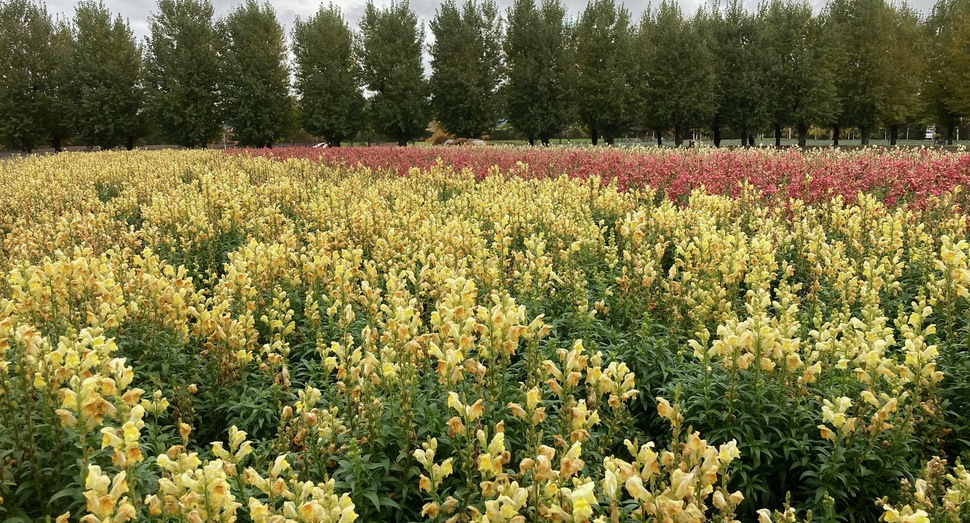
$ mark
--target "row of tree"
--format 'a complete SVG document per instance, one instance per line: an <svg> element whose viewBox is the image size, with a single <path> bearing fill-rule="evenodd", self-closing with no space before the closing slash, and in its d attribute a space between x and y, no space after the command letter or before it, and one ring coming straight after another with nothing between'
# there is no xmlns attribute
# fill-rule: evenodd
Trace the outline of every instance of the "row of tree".
<svg viewBox="0 0 970 523"><path fill-rule="evenodd" d="M784 127L794 128L803 146L810 126L832 127L836 145L841 128L858 128L864 145L877 125L889 130L893 144L900 126L921 121L945 127L949 139L962 118L970 116L970 0L940 0L925 20L907 6L880 0L833 0L817 15L806 1L768 0L752 13L737 0L685 16L675 1L665 0L635 23L627 9L611 0L592 0L576 20L571 20L560 0L517 0L502 14L492 0L444 0L431 23L430 78L424 74L425 28L406 2L379 7L369 2L355 32L332 3L306 19L297 19L292 32L293 64L289 64L286 34L270 4L247 0L218 21L208 0L159 0L144 45L137 42L127 22L94 0L80 1L72 19L52 18L43 5L30 0L0 0L0 144L28 151L48 142L58 149L67 141L105 148L128 145L150 132L182 146L203 147L229 127L240 145L271 146L296 125L336 146L368 129L404 144L422 136L432 119L453 136L481 137L504 121L531 142L545 143L576 122L588 130L593 145L627 132L673 132L678 146L688 133L701 129L719 146L724 128L746 143L764 129L773 127L777 142Z"/></svg>

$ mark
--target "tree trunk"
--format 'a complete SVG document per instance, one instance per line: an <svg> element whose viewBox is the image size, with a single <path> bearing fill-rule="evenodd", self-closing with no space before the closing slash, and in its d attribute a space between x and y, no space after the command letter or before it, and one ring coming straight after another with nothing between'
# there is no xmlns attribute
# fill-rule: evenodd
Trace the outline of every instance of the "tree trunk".
<svg viewBox="0 0 970 523"><path fill-rule="evenodd" d="M720 147L722 139L721 136L721 125L719 117L715 116L712 126L712 137L715 147Z"/></svg>
<svg viewBox="0 0 970 523"><path fill-rule="evenodd" d="M591 142L594 147L598 145L599 138L599 134L597 130L595 128L591 128L590 132L591 138Z"/></svg>
<svg viewBox="0 0 970 523"><path fill-rule="evenodd" d="M126 140L126 150L130 151L134 149L135 141L133 136L128 136Z"/></svg>
<svg viewBox="0 0 970 523"><path fill-rule="evenodd" d="M603 140L607 146L612 146L615 144L615 136L611 133L604 133L603 138Z"/></svg>
<svg viewBox="0 0 970 523"><path fill-rule="evenodd" d="M755 140L753 134L749 134L748 137L748 146L750 147L754 147L755 143Z"/></svg>
<svg viewBox="0 0 970 523"><path fill-rule="evenodd" d="M781 123L774 123L774 128L775 148L781 148L781 139L782 127Z"/></svg>
<svg viewBox="0 0 970 523"><path fill-rule="evenodd" d="M657 140L657 144L660 148L663 144L663 135L662 131L658 129L658 130L655 131Z"/></svg>
<svg viewBox="0 0 970 523"><path fill-rule="evenodd" d="M890 128L890 146L896 146L897 144L898 137L899 125L892 125Z"/></svg>
<svg viewBox="0 0 970 523"><path fill-rule="evenodd" d="M865 146L869 145L870 141L870 130L869 126L863 125L860 128L860 133L861 145Z"/></svg>
<svg viewBox="0 0 970 523"><path fill-rule="evenodd" d="M398 142L398 146L403 147L407 146L407 140L403 138L399 138Z"/></svg>
<svg viewBox="0 0 970 523"><path fill-rule="evenodd" d="M529 145L534 147L535 145L535 141L534 137L530 136L528 139L528 141Z"/></svg>
<svg viewBox="0 0 970 523"><path fill-rule="evenodd" d="M955 122L951 120L947 126L947 136L946 138L948 147L953 145L955 133Z"/></svg>
<svg viewBox="0 0 970 523"><path fill-rule="evenodd" d="M56 153L62 152L63 148L62 139L60 136L55 135L53 138L52 143L54 149Z"/></svg>
<svg viewBox="0 0 970 523"><path fill-rule="evenodd" d="M840 127L838 124L834 124L836 125L833 125L833 132L832 136L833 142L833 146L839 146Z"/></svg>
<svg viewBox="0 0 970 523"><path fill-rule="evenodd" d="M682 146L683 142L683 137L681 129L679 127L675 127L674 132L675 130L675 144L678 148Z"/></svg>
<svg viewBox="0 0 970 523"><path fill-rule="evenodd" d="M807 145L807 136L808 128L807 124L803 123L797 124L798 144L799 148L805 148Z"/></svg>

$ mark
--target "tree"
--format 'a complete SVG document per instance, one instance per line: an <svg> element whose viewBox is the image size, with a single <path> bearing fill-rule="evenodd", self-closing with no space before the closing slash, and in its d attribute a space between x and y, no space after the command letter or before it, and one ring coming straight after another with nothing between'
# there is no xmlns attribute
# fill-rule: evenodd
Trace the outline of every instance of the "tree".
<svg viewBox="0 0 970 523"><path fill-rule="evenodd" d="M712 123L715 145L720 146L720 125L727 125L740 135L741 145L752 144L753 133L768 121L766 98L768 76L765 69L766 60L764 44L761 40L759 21L744 8L740 0L732 0L723 13L717 7L713 10L707 25L715 69L715 87L716 109Z"/></svg>
<svg viewBox="0 0 970 523"><path fill-rule="evenodd" d="M503 78L501 38L501 23L495 3L491 0L485 0L480 4L468 0L459 8L454 0L445 0L430 25L435 41L430 48L432 74L430 80L432 113L448 133L461 137L478 138L489 132L499 121L501 110L498 87Z"/></svg>
<svg viewBox="0 0 970 523"><path fill-rule="evenodd" d="M827 36L839 44L833 50L833 56L837 59L836 72L837 86L842 105L842 111L833 133L837 138L839 128L845 124L859 127L862 144L868 145L871 130L878 122L888 103L891 86L890 78L895 72L891 70L892 63L887 57L896 50L881 43L887 34L891 34L893 25L891 12L884 0L834 0L827 7L828 13Z"/></svg>
<svg viewBox="0 0 970 523"><path fill-rule="evenodd" d="M775 129L776 145L780 145L780 130L783 125L795 125L799 147L806 147L809 127L814 124L826 124L831 121L837 107L835 81L824 44L821 20L813 15L811 5L803 1L773 0L761 10L764 25L768 79L766 94L769 118Z"/></svg>
<svg viewBox="0 0 970 523"><path fill-rule="evenodd" d="M153 119L165 137L176 144L188 147L204 147L222 131L219 104L221 96L219 89L222 70L217 48L218 41L212 21L213 9L208 0L158 0L158 12L150 17L150 32L146 65L146 94L148 108Z"/></svg>
<svg viewBox="0 0 970 523"><path fill-rule="evenodd" d="M952 92L952 101L950 105L955 113L959 114L964 118L970 115L970 55L970 5L963 1L954 14L953 27L953 44L949 50L953 67L951 72L954 88ZM948 132L948 140L952 145L952 127Z"/></svg>
<svg viewBox="0 0 970 523"><path fill-rule="evenodd" d="M128 23L119 16L114 19L101 1L85 0L77 5L74 20L75 40L72 53L73 77L70 86L73 102L71 113L72 126L81 144L109 149L124 144L131 149L139 129L139 114L143 101L141 82L142 66L142 55Z"/></svg>
<svg viewBox="0 0 970 523"><path fill-rule="evenodd" d="M580 118L589 128L592 144L596 146L601 133L605 142L611 146L617 134L628 126L632 115L629 110L631 93L628 75L631 64L632 39L629 13L625 7L617 7L613 0L591 0L582 14L574 32L575 61L577 70L576 103Z"/></svg>
<svg viewBox="0 0 970 523"><path fill-rule="evenodd" d="M918 14L911 8L902 4L892 4L887 6L890 19L890 32L884 36L888 41L889 52L884 58L888 63L887 69L892 73L887 76L886 100L879 113L878 119L890 132L890 145L896 145L900 126L916 120L920 109L919 91L924 68L922 48L924 44Z"/></svg>
<svg viewBox="0 0 970 523"><path fill-rule="evenodd" d="M223 86L225 120L232 128L236 139L241 146L270 147L285 135L290 125L289 69L286 63L287 51L284 32L271 5L265 2L261 7L255 0L247 0L244 4L237 6L218 27L224 43L222 57L224 72L224 82Z"/></svg>
<svg viewBox="0 0 970 523"><path fill-rule="evenodd" d="M330 146L338 147L342 141L353 139L363 129L365 100L361 91L362 84L360 67L356 60L354 36L338 7L331 4L326 8L322 6L314 16L306 20L297 19L293 34L293 49L296 60L295 87L300 96L299 105L303 129L311 134L323 137Z"/></svg>
<svg viewBox="0 0 970 523"><path fill-rule="evenodd" d="M965 86L970 85L961 75L966 74L965 49L960 47L960 40L965 40L970 29L970 0L939 0L935 6L925 25L924 36L928 43L925 56L926 67L921 88L921 96L923 108L930 121L944 127L948 144L952 144L955 129L961 118L970 114L970 104L962 103L960 98L967 99Z"/></svg>
<svg viewBox="0 0 970 523"><path fill-rule="evenodd" d="M65 143L74 134L71 118L75 101L71 91L71 84L76 70L71 56L74 45L73 31L67 20L59 19L54 22L54 30L51 41L47 44L51 63L48 102L45 113L45 123L51 146L57 152L61 152Z"/></svg>
<svg viewBox="0 0 970 523"><path fill-rule="evenodd" d="M526 136L532 146L537 139L544 145L548 145L551 138L568 125L572 119L571 104L574 81L570 42L570 28L567 23L565 9L559 0L543 0L540 6L535 5L535 0L515 0L507 15L507 29L504 44L507 72L507 83L504 87L504 96L507 116L512 127Z"/></svg>
<svg viewBox="0 0 970 523"><path fill-rule="evenodd" d="M393 2L385 8L379 9L369 0L365 7L365 12L360 24L362 39L360 52L363 69L362 77L368 89L374 93L369 102L370 119L375 130L379 133L395 138L401 147L421 136L429 124L428 109L429 85L423 74L422 55L423 27L419 27L417 17L406 2Z"/></svg>
<svg viewBox="0 0 970 523"><path fill-rule="evenodd" d="M32 151L51 137L49 121L56 79L55 49L60 47L60 39L55 40L55 27L45 7L26 0L0 1L0 86L0 143L27 152Z"/></svg>
<svg viewBox="0 0 970 523"><path fill-rule="evenodd" d="M644 13L635 36L635 97L641 128L655 128L660 146L664 131L674 129L675 145L682 145L685 133L710 121L714 113L714 72L711 54L697 24L685 20L676 1L663 0L655 14L651 9ZM704 20L698 15L694 21Z"/></svg>

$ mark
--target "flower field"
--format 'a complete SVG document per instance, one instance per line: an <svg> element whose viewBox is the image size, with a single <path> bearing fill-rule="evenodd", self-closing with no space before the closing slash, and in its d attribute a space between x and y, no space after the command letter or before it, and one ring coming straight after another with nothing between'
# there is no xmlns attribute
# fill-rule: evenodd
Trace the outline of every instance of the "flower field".
<svg viewBox="0 0 970 523"><path fill-rule="evenodd" d="M529 179L567 176L584 180L595 176L624 190L633 187L651 186L670 199L682 201L695 189L704 188L708 193L739 196L741 183L751 184L765 197L783 202L793 198L809 203L821 203L840 195L851 203L860 192L872 194L889 205L904 203L922 205L928 198L946 193L958 186L970 187L970 155L949 153L925 149L888 152L872 149L851 153L821 148L807 153L800 150L747 149L735 150L713 149L661 149L619 148L615 149L488 147L471 150L461 147L427 147L389 148L357 147L323 149L297 148L242 150L236 154L264 155L280 159L296 158L322 162L334 166L363 167L405 175L413 167L428 169L440 161L458 170L471 169L480 179L495 171Z"/></svg>
<svg viewBox="0 0 970 523"><path fill-rule="evenodd" d="M957 522L970 520L970 364L970 241L959 187L969 174L967 156L938 153L626 152L455 150L377 148L232 154L204 151L69 154L9 160L0 169L0 519L78 521L433 522L645 522L816 521Z"/></svg>

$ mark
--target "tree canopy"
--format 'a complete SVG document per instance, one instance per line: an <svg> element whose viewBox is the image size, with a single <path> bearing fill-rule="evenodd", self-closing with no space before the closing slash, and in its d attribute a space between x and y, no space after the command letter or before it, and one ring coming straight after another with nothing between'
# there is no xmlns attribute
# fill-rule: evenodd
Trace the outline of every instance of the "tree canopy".
<svg viewBox="0 0 970 523"><path fill-rule="evenodd" d="M146 65L146 93L148 108L162 135L176 144L188 147L204 147L219 135L222 129L221 109L222 96L219 89L223 70L218 51L219 43L213 23L213 8L209 0L159 0L156 13L151 16Z"/></svg>
<svg viewBox="0 0 970 523"><path fill-rule="evenodd" d="M631 68L632 38L629 12L625 7L616 5L614 0L591 0L582 14L573 34L577 74L576 85L576 104L581 121L589 128L592 143L596 146L600 133L607 144L612 145L617 134L628 128L632 117L630 108L631 88L628 74Z"/></svg>
<svg viewBox="0 0 970 523"><path fill-rule="evenodd" d="M73 76L70 87L72 98L72 124L78 140L81 144L107 149L123 145L131 147L140 129L139 113L143 106L142 75L142 54L128 23L119 16L113 17L101 1L85 0L77 5L74 19Z"/></svg>
<svg viewBox="0 0 970 523"><path fill-rule="evenodd" d="M287 65L287 50L284 32L271 5L267 3L260 5L254 0L247 0L244 4L237 6L219 26L219 31L223 40L222 50L224 111L226 123L231 126L236 139L241 146L270 147L288 132L294 122L290 122L292 100L289 93L289 69Z"/></svg>
<svg viewBox="0 0 970 523"><path fill-rule="evenodd" d="M430 127L466 139L507 134L547 145L552 138L585 129L594 145L625 135L673 136L675 145L699 133L719 146L723 135L749 146L756 135L771 134L780 146L785 126L806 146L810 128L831 127L835 146L845 130L858 129L863 145L878 131L895 144L902 129L938 126L951 143L970 112L970 0L939 0L927 17L894 0L831 0L820 10L807 0L766 0L753 10L740 0L706 3L686 16L674 0L648 6L636 24L621 0L592 0L572 18L561 0L515 0L502 12L493 0L444 0L429 23L430 35L406 0L383 6L367 2L356 28L333 3L294 23L288 50L285 29L267 0L243 0L218 20L210 0L157 0L145 42L138 44L128 21L112 14L101 0L80 0L70 18L49 13L42 0L0 0L0 145L29 152L43 146L133 147L138 139L202 148L224 134L243 146L267 147L301 129L335 147L364 133L404 145L423 137Z"/></svg>
<svg viewBox="0 0 970 523"><path fill-rule="evenodd" d="M371 124L377 132L393 138L402 146L422 136L429 123L429 86L425 77L422 63L423 27L419 25L417 17L406 1L394 2L380 9L371 1L366 4L363 18L360 22L361 40L359 53L361 57L362 77L367 87L373 94L370 99L368 108Z"/></svg>
<svg viewBox="0 0 970 523"><path fill-rule="evenodd" d="M353 139L362 129L365 100L361 90L361 72L355 52L355 37L338 7L332 4L326 7L322 6L315 15L306 20L297 19L293 34L293 49L295 57L295 87L300 96L299 102L302 127L312 134L324 137L331 146L338 146L344 141Z"/></svg>
<svg viewBox="0 0 970 523"><path fill-rule="evenodd" d="M706 125L712 118L715 110L713 58L706 39L702 37L701 24L694 24L684 18L679 6L674 0L663 0L656 12L648 10L642 17L636 36L636 53L637 97L641 109L639 121L643 129L655 129L659 138L665 130L674 129L675 143L680 144L687 131Z"/></svg>
<svg viewBox="0 0 970 523"><path fill-rule="evenodd" d="M44 6L25 0L11 0L0 3L0 108L0 143L12 148L30 152L51 138L51 110L55 97L59 92L57 83L59 79L56 61L58 51L63 51L60 39L55 39L56 29L53 21Z"/></svg>
<svg viewBox="0 0 970 523"><path fill-rule="evenodd" d="M472 0L467 0L459 7L454 0L444 0L430 26L435 41L430 47L432 73L430 80L432 114L448 133L461 137L478 138L486 134L496 126L501 116L501 101L499 97L499 86L504 78L502 55L502 34L501 22L496 5L492 0L485 0L479 4Z"/></svg>
<svg viewBox="0 0 970 523"><path fill-rule="evenodd" d="M572 64L571 29L567 21L565 8L559 0L544 0L537 6L534 0L515 0L507 12L507 32L503 43L507 67L507 82L503 89L506 106L506 116L510 124L527 138L532 145L537 139L545 144L569 124L573 116L572 104L575 74Z"/></svg>

